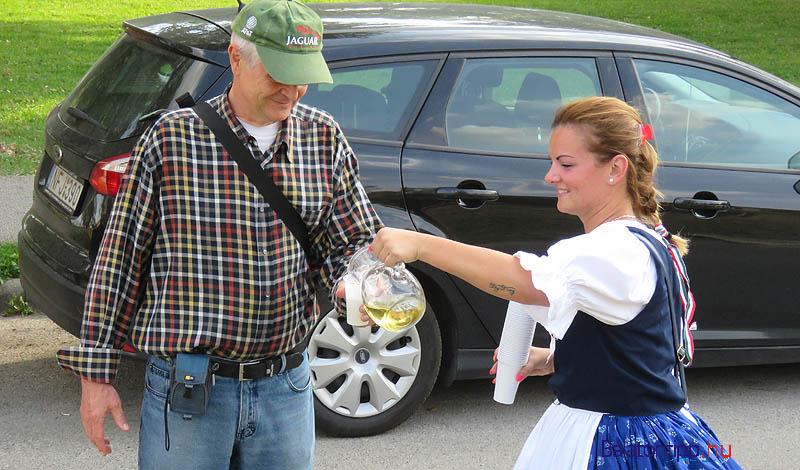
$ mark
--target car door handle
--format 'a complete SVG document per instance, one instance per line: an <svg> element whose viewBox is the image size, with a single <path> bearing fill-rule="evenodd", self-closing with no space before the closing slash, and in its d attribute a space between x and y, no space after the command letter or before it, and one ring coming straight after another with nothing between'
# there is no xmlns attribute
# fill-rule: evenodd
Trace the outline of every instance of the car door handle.
<svg viewBox="0 0 800 470"><path fill-rule="evenodd" d="M442 188L437 188L435 194L438 199L453 200L471 200L494 201L500 198L497 191L484 189L472 189L448 187L444 187Z"/></svg>
<svg viewBox="0 0 800 470"><path fill-rule="evenodd" d="M730 202L723 200L693 199L694 198L676 198L673 202L674 207L690 210L699 211L699 210L706 211L717 211L722 212L730 210Z"/></svg>

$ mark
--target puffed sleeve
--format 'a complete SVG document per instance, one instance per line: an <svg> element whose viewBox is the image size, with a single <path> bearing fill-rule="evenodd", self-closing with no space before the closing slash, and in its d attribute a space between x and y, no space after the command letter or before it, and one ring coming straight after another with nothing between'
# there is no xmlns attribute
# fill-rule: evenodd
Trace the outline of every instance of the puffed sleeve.
<svg viewBox="0 0 800 470"><path fill-rule="evenodd" d="M531 273L531 280L536 288L546 294L550 307L530 306L527 312L554 336L562 339L578 311L582 311L607 324L620 325L632 320L651 299L656 286L656 273L654 264L646 247L620 223L599 227L590 233L561 241L552 246L544 257L521 251L515 254L523 268Z"/></svg>

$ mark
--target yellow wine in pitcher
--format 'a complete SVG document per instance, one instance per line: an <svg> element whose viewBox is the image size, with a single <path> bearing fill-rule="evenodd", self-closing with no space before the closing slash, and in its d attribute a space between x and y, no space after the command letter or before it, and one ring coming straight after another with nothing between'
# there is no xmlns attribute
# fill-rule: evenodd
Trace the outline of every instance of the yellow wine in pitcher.
<svg viewBox="0 0 800 470"><path fill-rule="evenodd" d="M423 315L425 308L425 304L420 302L421 299L417 296L409 295L387 295L374 299L373 303L364 305L365 309L372 320L378 325L388 331L400 331L414 324Z"/></svg>

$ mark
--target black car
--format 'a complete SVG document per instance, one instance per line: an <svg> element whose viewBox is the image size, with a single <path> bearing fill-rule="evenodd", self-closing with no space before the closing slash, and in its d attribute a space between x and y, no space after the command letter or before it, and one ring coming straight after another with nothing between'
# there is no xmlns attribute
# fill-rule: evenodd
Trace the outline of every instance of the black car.
<svg viewBox="0 0 800 470"><path fill-rule="evenodd" d="M590 17L556 12L500 7L417 3L311 4L325 22L325 53L335 84L310 86L303 102L332 112L358 155L363 184L385 225L426 232L511 253L520 250L542 253L556 240L582 232L578 219L556 212L556 191L542 180L548 168L549 124L558 105L594 94L618 97L635 106L655 130L655 144L663 161L658 173L666 226L692 239L692 253L686 258L697 303L696 366L758 364L800 361L800 327L795 272L800 263L800 88L706 46L651 29ZM231 79L226 49L235 8L166 14L126 21L123 33L47 120L44 155L36 177L33 205L25 217L19 237L20 264L26 299L71 333L79 334L84 289L111 204L135 141L159 113L220 94ZM447 386L457 379L486 378L503 324L505 303L425 264L410 265L425 288L429 308L419 325L400 333L350 327L332 311L320 318L309 347L319 427L332 434L353 436L379 433L402 422L425 400L436 381Z"/></svg>

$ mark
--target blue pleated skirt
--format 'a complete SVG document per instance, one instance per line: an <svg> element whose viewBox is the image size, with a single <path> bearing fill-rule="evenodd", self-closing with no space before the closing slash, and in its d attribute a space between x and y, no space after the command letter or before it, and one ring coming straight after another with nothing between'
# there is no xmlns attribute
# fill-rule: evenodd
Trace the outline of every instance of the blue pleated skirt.
<svg viewBox="0 0 800 470"><path fill-rule="evenodd" d="M706 423L689 409L650 416L621 416L604 414L600 420L591 449L587 470L709 470L716 469L735 470L741 468L732 457L733 447L729 444L723 445Z"/></svg>

